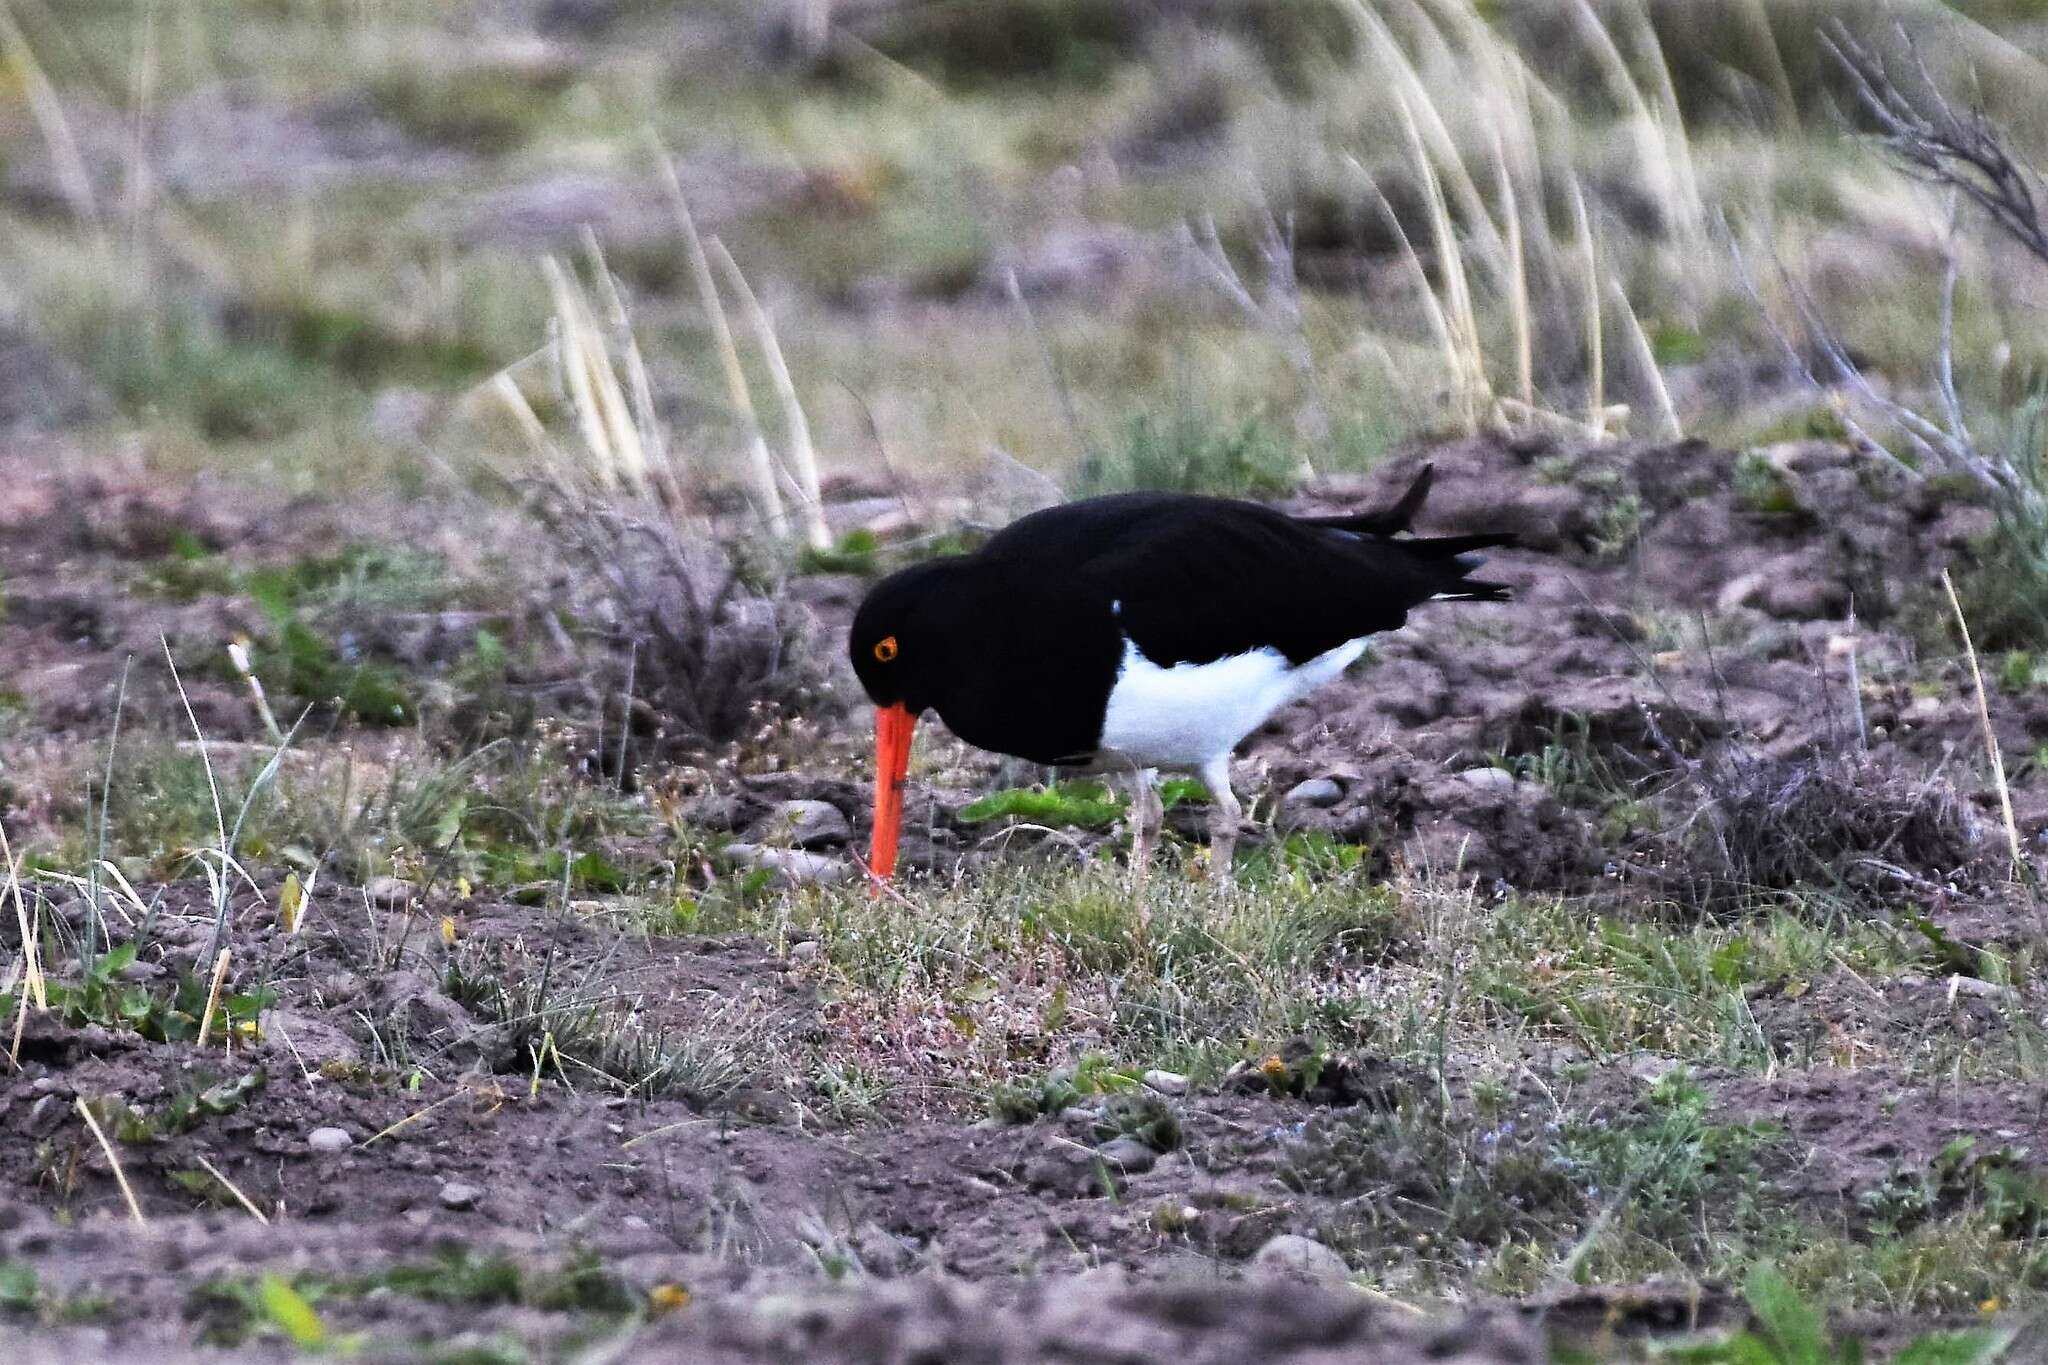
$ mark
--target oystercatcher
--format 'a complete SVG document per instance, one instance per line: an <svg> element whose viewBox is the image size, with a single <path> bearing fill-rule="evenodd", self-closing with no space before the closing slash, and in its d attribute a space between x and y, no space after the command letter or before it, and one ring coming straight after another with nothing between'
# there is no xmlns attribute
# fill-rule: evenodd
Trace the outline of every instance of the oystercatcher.
<svg viewBox="0 0 2048 1365"><path fill-rule="evenodd" d="M1393 506L1367 514L1301 518L1252 502L1184 494L1140 493L1104 496L1042 510L1017 520L972 553L906 568L878 582L857 610L848 641L854 670L877 709L876 807L869 870L879 880L893 873L910 745L917 717L932 709L955 735L979 747L1049 765L1130 774L1135 790L1133 863L1142 873L1163 814L1153 785L1161 768L1195 774L1211 792L1211 866L1227 877L1242 812L1229 782L1229 758L1236 745L1282 707L1342 674L1365 650L1368 636L1402 626L1411 608L1431 600L1504 601L1506 585L1472 578L1480 550L1512 541L1501 532L1428 538L1403 537L1429 490L1433 470L1427 465Z"/></svg>

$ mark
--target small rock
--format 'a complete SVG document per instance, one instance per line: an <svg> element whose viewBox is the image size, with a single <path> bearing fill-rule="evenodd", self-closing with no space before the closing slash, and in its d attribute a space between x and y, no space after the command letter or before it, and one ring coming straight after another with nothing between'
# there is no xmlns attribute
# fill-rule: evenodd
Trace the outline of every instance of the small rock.
<svg viewBox="0 0 2048 1365"><path fill-rule="evenodd" d="M441 1206L450 1210L461 1211L473 1208L482 1197L483 1191L478 1187L462 1182L450 1182L441 1186L436 1197Z"/></svg>
<svg viewBox="0 0 2048 1365"><path fill-rule="evenodd" d="M790 961L800 963L809 962L818 958L822 952L821 944L815 940L803 940L790 945L786 955Z"/></svg>
<svg viewBox="0 0 2048 1365"><path fill-rule="evenodd" d="M323 1154L335 1154L346 1150L353 1145L353 1139L347 1131L338 1127L327 1126L314 1129L307 1136L307 1144L312 1151Z"/></svg>
<svg viewBox="0 0 2048 1365"><path fill-rule="evenodd" d="M893 1278L909 1272L915 1265L917 1250L915 1245L870 1221L853 1233L850 1243L862 1266L868 1273L880 1278Z"/></svg>
<svg viewBox="0 0 2048 1365"><path fill-rule="evenodd" d="M1349 1268L1340 1255L1315 1239L1296 1234L1280 1234L1267 1241L1251 1258L1255 1266L1265 1270L1317 1279L1345 1279L1350 1275Z"/></svg>
<svg viewBox="0 0 2048 1365"><path fill-rule="evenodd" d="M1335 781L1328 778L1312 778L1295 785L1283 797L1283 804L1308 806L1315 808L1329 808L1339 803L1343 796L1343 788Z"/></svg>
<svg viewBox="0 0 2048 1365"><path fill-rule="evenodd" d="M725 847L725 855L740 866L770 869L784 885L831 884L843 880L853 872L849 864L824 854L795 849L771 848L736 842Z"/></svg>
<svg viewBox="0 0 2048 1365"><path fill-rule="evenodd" d="M412 882L397 877L383 876L372 879L364 888L365 894L371 903L381 908L396 909L406 907L418 890Z"/></svg>
<svg viewBox="0 0 2048 1365"><path fill-rule="evenodd" d="M821 800L791 800L783 803L767 825L772 837L800 849L810 850L841 846L851 841L852 831L848 819L836 806Z"/></svg>
<svg viewBox="0 0 2048 1365"><path fill-rule="evenodd" d="M1112 1172L1133 1175L1146 1173L1156 1165L1159 1155L1145 1144L1130 1137L1119 1137L1102 1144L1095 1149L1097 1155L1110 1166Z"/></svg>
<svg viewBox="0 0 2048 1365"><path fill-rule="evenodd" d="M1186 1094L1189 1087L1189 1077L1184 1074L1155 1069L1144 1071L1142 1078L1143 1085L1159 1094L1171 1097L1178 1097Z"/></svg>
<svg viewBox="0 0 2048 1365"><path fill-rule="evenodd" d="M1457 774L1461 780L1474 787L1483 790L1505 791L1513 788L1516 780L1512 773L1503 768L1488 766L1467 769Z"/></svg>

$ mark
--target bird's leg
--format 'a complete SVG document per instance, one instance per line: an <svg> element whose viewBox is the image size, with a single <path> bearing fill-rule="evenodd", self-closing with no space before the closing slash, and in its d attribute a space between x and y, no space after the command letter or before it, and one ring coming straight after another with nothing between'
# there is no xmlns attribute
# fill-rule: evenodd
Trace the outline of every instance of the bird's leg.
<svg viewBox="0 0 2048 1365"><path fill-rule="evenodd" d="M1200 775L1211 796L1210 836L1210 858L1211 876L1221 885L1231 881L1235 845L1242 815L1242 808L1231 787L1228 753L1210 761L1202 767Z"/></svg>
<svg viewBox="0 0 2048 1365"><path fill-rule="evenodd" d="M1134 769L1130 775L1133 798L1131 811L1132 831L1131 872L1133 891L1143 892L1163 819L1163 807L1156 787L1157 771L1151 768Z"/></svg>

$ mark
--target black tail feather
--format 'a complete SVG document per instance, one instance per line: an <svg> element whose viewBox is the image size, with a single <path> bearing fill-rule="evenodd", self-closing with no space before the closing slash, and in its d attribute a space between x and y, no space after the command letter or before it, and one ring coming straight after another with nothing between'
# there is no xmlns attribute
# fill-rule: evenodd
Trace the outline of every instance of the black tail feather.
<svg viewBox="0 0 2048 1365"><path fill-rule="evenodd" d="M1305 524L1363 534L1372 534L1390 537L1409 529L1414 517L1426 500L1433 481L1434 464L1425 464L1402 496L1392 505L1379 511L1299 519Z"/></svg>
<svg viewBox="0 0 2048 1365"><path fill-rule="evenodd" d="M1431 537L1404 536L1424 504L1433 483L1434 465L1425 464L1399 499L1387 508L1372 512L1298 519L1302 524L1384 539L1424 570L1426 582L1435 582L1434 600L1488 602L1507 601L1511 594L1507 584L1469 578L1486 560L1475 551L1515 544L1516 536L1510 532L1489 532Z"/></svg>

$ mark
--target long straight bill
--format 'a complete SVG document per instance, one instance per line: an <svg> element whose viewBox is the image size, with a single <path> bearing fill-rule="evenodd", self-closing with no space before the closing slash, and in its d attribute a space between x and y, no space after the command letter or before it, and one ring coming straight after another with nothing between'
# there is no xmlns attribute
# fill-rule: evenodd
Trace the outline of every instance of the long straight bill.
<svg viewBox="0 0 2048 1365"><path fill-rule="evenodd" d="M875 809L869 867L877 885L892 876L897 859L903 812L903 796L916 717L901 703L876 709L876 764Z"/></svg>

